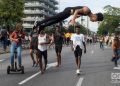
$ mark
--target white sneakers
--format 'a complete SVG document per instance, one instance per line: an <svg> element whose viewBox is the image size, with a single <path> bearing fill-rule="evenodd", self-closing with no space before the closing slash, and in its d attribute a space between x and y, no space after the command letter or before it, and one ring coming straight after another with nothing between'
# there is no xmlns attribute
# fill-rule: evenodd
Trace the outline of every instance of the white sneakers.
<svg viewBox="0 0 120 86"><path fill-rule="evenodd" d="M76 72L76 74L80 74L80 69L77 69Z"/></svg>

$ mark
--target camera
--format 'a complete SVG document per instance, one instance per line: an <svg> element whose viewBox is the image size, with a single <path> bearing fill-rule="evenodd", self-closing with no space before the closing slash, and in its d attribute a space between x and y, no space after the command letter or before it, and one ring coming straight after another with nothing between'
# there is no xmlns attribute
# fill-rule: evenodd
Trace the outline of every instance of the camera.
<svg viewBox="0 0 120 86"><path fill-rule="evenodd" d="M22 39L22 35L20 34L18 34L18 37L19 43Z"/></svg>

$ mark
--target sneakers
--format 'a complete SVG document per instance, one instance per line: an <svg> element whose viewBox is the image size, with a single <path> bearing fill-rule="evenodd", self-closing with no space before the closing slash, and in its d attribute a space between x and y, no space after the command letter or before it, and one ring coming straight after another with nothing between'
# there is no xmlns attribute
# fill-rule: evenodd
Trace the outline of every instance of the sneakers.
<svg viewBox="0 0 120 86"><path fill-rule="evenodd" d="M80 73L80 69L77 69L76 71L76 75L77 73L79 76Z"/></svg>
<svg viewBox="0 0 120 86"><path fill-rule="evenodd" d="M11 67L11 70L14 70L14 65L12 63Z"/></svg>

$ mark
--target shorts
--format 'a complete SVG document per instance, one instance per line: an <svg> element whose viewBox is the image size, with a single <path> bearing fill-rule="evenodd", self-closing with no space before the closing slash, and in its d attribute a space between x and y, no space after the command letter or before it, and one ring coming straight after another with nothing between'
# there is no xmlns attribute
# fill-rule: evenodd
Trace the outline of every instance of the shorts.
<svg viewBox="0 0 120 86"><path fill-rule="evenodd" d="M37 50L38 46L38 44L36 43L30 43L30 49L35 50L33 49Z"/></svg>
<svg viewBox="0 0 120 86"><path fill-rule="evenodd" d="M55 49L56 53L61 53L62 49L62 45L57 46L59 45L55 46Z"/></svg>
<svg viewBox="0 0 120 86"><path fill-rule="evenodd" d="M78 58L78 55L81 59L82 53L82 49L78 46L76 46L76 48L74 52L75 57Z"/></svg>
<svg viewBox="0 0 120 86"><path fill-rule="evenodd" d="M37 54L38 52L38 58L42 58L42 55L44 59L47 60L47 50L43 51L38 50Z"/></svg>

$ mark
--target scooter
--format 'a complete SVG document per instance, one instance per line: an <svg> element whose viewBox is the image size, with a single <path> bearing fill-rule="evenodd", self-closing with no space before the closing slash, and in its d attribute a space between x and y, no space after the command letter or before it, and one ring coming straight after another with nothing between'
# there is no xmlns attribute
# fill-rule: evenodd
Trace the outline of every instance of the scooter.
<svg viewBox="0 0 120 86"><path fill-rule="evenodd" d="M9 65L7 68L7 74L10 74L12 72L21 72L21 74L24 74L24 66L22 66L19 68L18 69L17 62L17 52L15 48L14 57L14 68L13 68Z"/></svg>

